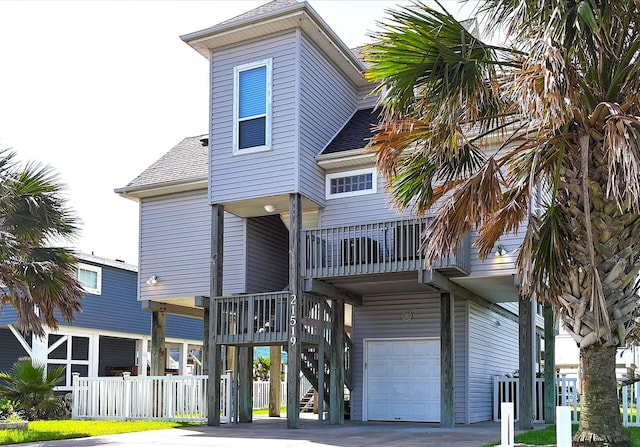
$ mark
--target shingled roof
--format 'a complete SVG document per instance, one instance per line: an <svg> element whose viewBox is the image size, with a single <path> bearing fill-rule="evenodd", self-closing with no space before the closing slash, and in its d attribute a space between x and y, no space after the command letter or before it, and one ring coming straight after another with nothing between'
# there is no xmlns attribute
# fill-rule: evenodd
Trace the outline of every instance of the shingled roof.
<svg viewBox="0 0 640 447"><path fill-rule="evenodd" d="M219 23L217 26L226 24L238 21L266 13L275 10L298 3L300 2L297 0L274 0L244 13Z"/></svg>
<svg viewBox="0 0 640 447"><path fill-rule="evenodd" d="M158 185L207 179L208 173L208 155L207 144L203 144L203 139L209 139L207 134L198 136L188 137L184 139L155 162L134 179L126 186L116 192L124 192L131 190L140 189L144 187L152 187Z"/></svg>
<svg viewBox="0 0 640 447"><path fill-rule="evenodd" d="M363 148L367 145L373 134L372 128L379 123L379 114L372 108L358 110L347 123L327 146L321 154L328 154Z"/></svg>

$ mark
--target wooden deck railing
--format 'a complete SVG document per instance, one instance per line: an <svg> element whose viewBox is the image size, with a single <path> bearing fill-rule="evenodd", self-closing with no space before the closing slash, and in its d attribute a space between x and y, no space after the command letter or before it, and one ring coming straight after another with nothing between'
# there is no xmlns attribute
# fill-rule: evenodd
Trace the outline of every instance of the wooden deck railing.
<svg viewBox="0 0 640 447"><path fill-rule="evenodd" d="M322 278L368 274L398 272L418 270L424 268L424 258L420 249L422 232L426 227L430 218L391 221L345 226L327 227L302 231L301 241L302 251L302 267L306 277ZM447 256L437 260L433 268L453 276L468 275L470 268L470 236L466 235L464 241L459 248Z"/></svg>
<svg viewBox="0 0 640 447"><path fill-rule="evenodd" d="M214 297L218 310L218 320L216 326L216 334L221 344L267 344L286 343L288 339L288 325L287 312L292 293L286 291L279 292L223 297ZM299 338L300 342L316 344L328 337L327 333L331 320L331 310L325 300L308 294L301 294L301 308L302 331Z"/></svg>

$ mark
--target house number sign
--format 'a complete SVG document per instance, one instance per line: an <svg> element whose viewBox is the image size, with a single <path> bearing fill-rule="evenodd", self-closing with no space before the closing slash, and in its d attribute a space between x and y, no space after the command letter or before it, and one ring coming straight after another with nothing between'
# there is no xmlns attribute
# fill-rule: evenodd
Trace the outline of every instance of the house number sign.
<svg viewBox="0 0 640 447"><path fill-rule="evenodd" d="M289 342L293 347L297 341L296 326L297 328L297 298L295 294L292 294L290 300L290 316L289 320L290 328L290 335Z"/></svg>

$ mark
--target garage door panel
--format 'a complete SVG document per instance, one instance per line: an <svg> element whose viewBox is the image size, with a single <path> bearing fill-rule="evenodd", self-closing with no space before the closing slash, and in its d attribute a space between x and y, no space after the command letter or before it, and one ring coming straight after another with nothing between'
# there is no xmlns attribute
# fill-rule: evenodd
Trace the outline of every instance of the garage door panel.
<svg viewBox="0 0 640 447"><path fill-rule="evenodd" d="M439 422L440 416L440 348L438 339L417 339L415 340L369 340L366 347L367 363L367 379L365 387L367 395L367 420Z"/></svg>

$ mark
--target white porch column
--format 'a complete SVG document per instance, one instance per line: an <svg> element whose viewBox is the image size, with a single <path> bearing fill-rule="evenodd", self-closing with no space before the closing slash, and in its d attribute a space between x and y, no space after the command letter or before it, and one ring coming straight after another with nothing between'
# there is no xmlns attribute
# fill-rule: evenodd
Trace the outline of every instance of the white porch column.
<svg viewBox="0 0 640 447"><path fill-rule="evenodd" d="M46 365L48 358L48 332L46 332L44 336L41 338L33 334L32 337L31 359L33 364Z"/></svg>
<svg viewBox="0 0 640 447"><path fill-rule="evenodd" d="M184 342L180 344L179 351L179 375L187 375L187 369L189 349L188 343Z"/></svg>
<svg viewBox="0 0 640 447"><path fill-rule="evenodd" d="M137 340L136 345L137 343L138 357L138 376L147 376L148 361L148 338L143 337L143 338Z"/></svg>
<svg viewBox="0 0 640 447"><path fill-rule="evenodd" d="M100 336L98 333L91 334L89 341L89 360L88 377L99 377L99 363L100 355L99 357L100 343Z"/></svg>

